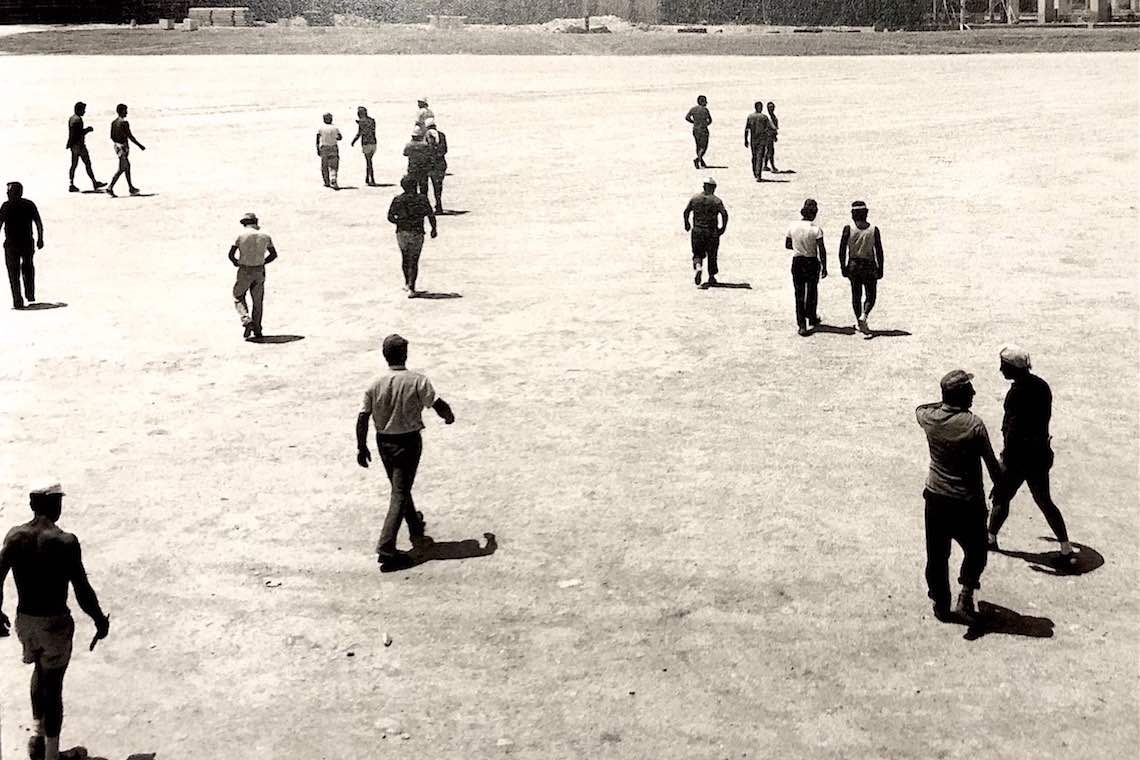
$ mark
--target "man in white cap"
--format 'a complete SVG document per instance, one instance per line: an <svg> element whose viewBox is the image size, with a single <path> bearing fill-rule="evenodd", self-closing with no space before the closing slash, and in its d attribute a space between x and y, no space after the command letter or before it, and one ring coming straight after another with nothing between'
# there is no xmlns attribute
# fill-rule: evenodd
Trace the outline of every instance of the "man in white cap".
<svg viewBox="0 0 1140 760"><path fill-rule="evenodd" d="M434 113L429 106L426 98L420 98L417 102L418 108L416 116L415 125L421 128L426 128L429 119L434 120Z"/></svg>
<svg viewBox="0 0 1140 760"><path fill-rule="evenodd" d="M1006 346L999 353L1001 374L1012 383L1004 402L1003 434L1004 444L1001 457L1004 473L1002 480L995 484L992 494L994 508L989 519L988 542L991 549L998 549L998 534L1008 515L1011 501L1023 483L1027 484L1034 500L1059 542L1063 562L1070 565L1075 559L1063 516L1051 497L1049 473L1054 461L1049 426L1051 416L1052 394L1047 382L1032 373L1029 353L1017 346Z"/></svg>
<svg viewBox="0 0 1140 760"><path fill-rule="evenodd" d="M940 381L942 401L919 406L916 410L916 420L926 433L930 459L929 469L923 494L925 502L926 580L935 618L942 622L951 622L957 618L971 623L975 614L974 593L980 586L980 577L987 563L986 528L986 508L980 464L985 463L994 484L1000 481L1001 469L992 448L986 427L981 418L969 411L975 395L971 375L959 369L947 373ZM952 540L957 541L964 554L959 576L961 590L952 616L950 605L950 590L948 568Z"/></svg>
<svg viewBox="0 0 1140 760"><path fill-rule="evenodd" d="M790 226L786 234L785 248L793 252L791 270L794 292L796 318L799 336L808 336L821 322L818 312L818 286L820 279L827 278L827 256L823 231L815 222L818 212L818 203L813 199L809 198L804 201L801 211L801 219Z"/></svg>
<svg viewBox="0 0 1140 760"><path fill-rule="evenodd" d="M884 267L884 255L879 228L867 222L868 210L864 201L854 201L851 208L851 214L854 225L846 225L843 230L839 246L838 256L842 275L850 280L852 307L856 317L858 330L865 333L869 332L867 321L877 297L877 281L883 277Z"/></svg>
<svg viewBox="0 0 1140 760"><path fill-rule="evenodd" d="M241 320L245 339L253 335L257 339L263 338L262 327L264 292L266 274L265 265L274 261L278 256L271 237L260 230L258 217L252 213L247 213L240 220L243 230L229 249L228 258L238 270L233 291L235 308ZM246 300L247 292L252 296L253 308L251 316Z"/></svg>
<svg viewBox="0 0 1140 760"><path fill-rule="evenodd" d="M411 140L405 146L403 154L408 159L407 166L407 175L415 180L418 192L426 197L429 191L429 175L431 171L433 160L433 151L424 139L426 132L422 126L416 125L411 134Z"/></svg>
<svg viewBox="0 0 1140 760"><path fill-rule="evenodd" d="M62 691L64 676L70 660L75 625L67 605L69 583L81 608L94 622L97 630L89 648L108 635L110 619L103 612L86 575L78 539L72 534L63 531L56 525L61 513L63 491L58 483L47 483L30 490L30 505L34 515L32 520L9 530L0 552L0 608L3 603L3 589L9 570L13 572L18 598L15 627L23 652L23 661L34 666L30 689L35 732L29 741L28 752L31 760L57 760L70 755L59 750L63 711ZM0 636L8 636L10 620L0 610Z"/></svg>
<svg viewBox="0 0 1140 760"><path fill-rule="evenodd" d="M692 264L694 272L694 284L701 286L703 264L707 258L708 264L708 286L717 285L719 240L726 230L728 221L728 213L721 199L714 194L718 183L711 176L705 179L702 192L692 196L683 212L684 230L691 233Z"/></svg>
<svg viewBox="0 0 1140 760"><path fill-rule="evenodd" d="M339 156L338 142L343 138L339 129L333 125L333 117L331 113L324 113L323 118L323 125L319 127L316 136L316 147L317 153L321 160L321 172L324 186L339 190L338 182Z"/></svg>

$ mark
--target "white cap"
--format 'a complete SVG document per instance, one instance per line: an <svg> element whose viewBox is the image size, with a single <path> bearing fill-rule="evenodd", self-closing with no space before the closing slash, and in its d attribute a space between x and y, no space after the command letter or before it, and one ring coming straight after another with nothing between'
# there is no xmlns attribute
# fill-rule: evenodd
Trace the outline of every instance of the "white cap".
<svg viewBox="0 0 1140 760"><path fill-rule="evenodd" d="M61 484L57 481L49 480L45 479L37 482L30 487L29 491L30 495L64 495Z"/></svg>
<svg viewBox="0 0 1140 760"><path fill-rule="evenodd" d="M713 176L709 176L704 180L703 184L707 186L709 185L714 186L718 184Z"/></svg>

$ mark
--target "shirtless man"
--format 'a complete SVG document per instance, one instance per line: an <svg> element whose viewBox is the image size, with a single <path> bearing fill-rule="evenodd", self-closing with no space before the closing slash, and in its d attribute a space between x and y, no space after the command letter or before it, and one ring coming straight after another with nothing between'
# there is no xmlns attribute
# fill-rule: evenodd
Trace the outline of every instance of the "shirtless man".
<svg viewBox="0 0 1140 760"><path fill-rule="evenodd" d="M34 665L31 681L31 702L36 734L29 740L28 752L32 760L58 760L69 755L59 751L63 711L62 694L63 680L71 655L75 626L67 605L68 585L72 585L78 605L95 622L96 630L89 649L108 635L110 619L103 612L83 566L79 541L74 535L63 531L56 525L61 513L63 492L58 482L30 490L30 505L34 515L32 520L9 530L0 552L0 608L3 603L3 587L10 569L14 576L18 595L16 631L23 648L23 662ZM0 636L8 636L10 620L0 610Z"/></svg>

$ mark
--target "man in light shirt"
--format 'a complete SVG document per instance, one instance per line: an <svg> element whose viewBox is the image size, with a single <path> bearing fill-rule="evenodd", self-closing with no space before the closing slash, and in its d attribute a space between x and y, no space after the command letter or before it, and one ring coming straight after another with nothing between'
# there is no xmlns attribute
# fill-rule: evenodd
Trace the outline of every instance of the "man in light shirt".
<svg viewBox="0 0 1140 760"><path fill-rule="evenodd" d="M426 98L422 98L417 101L418 108L415 122L415 126L425 129L429 120L434 121L434 113L429 106Z"/></svg>
<svg viewBox="0 0 1140 760"><path fill-rule="evenodd" d="M867 321L877 299L877 281L883 277L884 265L884 255L879 228L867 222L868 210L864 201L856 201L852 203L851 213L854 224L845 226L842 233L838 253L842 275L850 280L852 305L858 328L863 333L870 333Z"/></svg>
<svg viewBox="0 0 1140 760"><path fill-rule="evenodd" d="M316 145L317 153L321 160L321 172L324 185L338 191L337 176L339 165L339 153L338 142L343 138L339 129L333 125L333 117L331 113L324 113L323 118L324 124L318 129L316 137Z"/></svg>
<svg viewBox="0 0 1140 760"><path fill-rule="evenodd" d="M265 265L275 260L278 256L270 236L260 230L257 215L248 212L240 219L244 229L231 247L228 256L231 262L238 269L233 292L235 308L241 320L245 339L253 335L257 339L263 338L262 323L265 278ZM246 301L247 292L252 296L253 310L251 316Z"/></svg>
<svg viewBox="0 0 1140 760"><path fill-rule="evenodd" d="M411 492L422 453L422 409L431 408L449 425L456 421L451 408L436 392L429 379L421 373L406 369L408 342L401 335L393 334L384 339L382 349L389 371L372 383L365 393L362 408L357 418L356 433L358 448L357 463L367 469L372 458L366 442L370 419L375 423L377 447L391 487L390 503L377 546L378 561L385 567L399 566L408 562L409 554L397 550L397 537L401 523L406 521L414 549L429 543L422 513L416 510Z"/></svg>
<svg viewBox="0 0 1140 760"><path fill-rule="evenodd" d="M801 212L801 220L791 224L786 236L785 248L793 251L791 270L794 288L796 318L799 336L807 336L821 323L818 314L818 285L820 278L827 278L827 264L823 230L814 223L819 210L817 202L810 198L805 200Z"/></svg>

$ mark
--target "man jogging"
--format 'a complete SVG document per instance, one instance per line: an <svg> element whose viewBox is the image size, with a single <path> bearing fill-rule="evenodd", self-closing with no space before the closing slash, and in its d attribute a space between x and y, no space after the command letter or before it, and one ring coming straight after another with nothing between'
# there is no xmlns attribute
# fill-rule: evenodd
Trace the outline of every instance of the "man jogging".
<svg viewBox="0 0 1140 760"><path fill-rule="evenodd" d="M252 336L258 339L263 337L262 327L264 291L266 277L265 266L277 259L278 255L270 236L260 230L258 218L254 213L246 213L240 221L244 229L237 237L229 251L228 258L237 269L236 281L233 290L235 308L241 320L245 338ZM249 311L246 300L247 292L251 295L253 303L252 316Z"/></svg>
<svg viewBox="0 0 1140 760"><path fill-rule="evenodd" d="M693 107L687 112L685 120L692 125L692 130L696 151L696 156L693 162L695 168L707 168L704 159L709 143L709 127L712 122L711 114L707 106L707 98L701 94L697 99L697 105Z"/></svg>
<svg viewBox="0 0 1140 760"><path fill-rule="evenodd" d="M351 142L351 146L355 146L358 140L360 141L366 165L366 172L365 185L370 186L376 186L373 165L373 157L377 150L376 127L375 119L371 118L363 105L357 108L357 119L358 131Z"/></svg>
<svg viewBox="0 0 1140 760"><path fill-rule="evenodd" d="M339 152L338 142L343 138L339 129L333 125L333 117L331 113L324 113L323 118L323 125L319 127L316 136L316 150L321 162L321 173L324 186L339 190L338 182Z"/></svg>
<svg viewBox="0 0 1140 760"><path fill-rule="evenodd" d="M56 524L61 514L63 492L57 482L30 490L30 504L34 517L30 522L11 528L0 550L0 608L3 603L3 588L9 571L13 572L18 598L15 627L23 652L23 662L34 666L30 689L34 732L28 743L28 755L33 760L56 760L70 755L59 750L63 713L63 681L71 656L75 625L67 605L69 584L80 607L95 622L96 631L89 648L108 635L110 620L101 609L95 592L90 585L82 560L79 540L72 534L62 531ZM0 636L9 636L10 620L0 610Z"/></svg>
<svg viewBox="0 0 1140 760"><path fill-rule="evenodd" d="M35 302L35 269L33 259L35 250L44 248L43 225L36 205L30 200L23 198L23 185L19 182L9 182L7 186L7 201L0 205L0 226L4 228L5 237L3 245L5 261L12 297L13 309L19 310L25 307L25 295L28 302ZM36 237L33 244L32 227L36 227ZM21 275L23 279L23 296L21 292Z"/></svg>
<svg viewBox="0 0 1140 760"><path fill-rule="evenodd" d="M114 187L120 176L125 175L130 195L137 195L141 192L133 183L131 173L131 166L129 157L130 149L130 143L134 143L141 151L147 150L134 136L127 118L128 108L126 104L118 104L116 108L117 117L111 122L110 135L118 161L118 168L106 190L109 195L114 196Z"/></svg>
<svg viewBox="0 0 1140 760"><path fill-rule="evenodd" d="M796 318L799 336L808 336L820 323L818 312L818 285L820 278L827 278L827 261L823 230L814 223L818 212L817 202L810 198L805 200L801 212L801 220L791 225L785 238L785 248L793 251L791 270L794 290Z"/></svg>
<svg viewBox="0 0 1140 760"><path fill-rule="evenodd" d="M957 541L964 555L959 576L961 590L953 613L970 623L975 615L974 593L980 586L980 577L987 563L986 531L986 512L981 467L983 461L994 483L1000 482L1001 470L992 448L986 427L980 418L969 411L975 395L971 375L961 370L953 370L940 379L942 402L920 405L916 410L916 420L926 433L930 459L929 470L923 494L925 502L926 580L935 618L942 622L952 622L948 565L952 540Z"/></svg>
<svg viewBox="0 0 1140 760"><path fill-rule="evenodd" d="M857 322L857 328L864 333L870 332L867 321L877 297L877 282L884 274L884 254L879 229L867 222L868 210L864 201L854 201L851 208L851 214L854 225L846 225L843 230L839 246L838 255L842 275L850 281L852 306Z"/></svg>
<svg viewBox="0 0 1140 760"><path fill-rule="evenodd" d="M69 119L67 148L71 154L71 158L69 174L69 192L80 192L74 181L76 169L81 159L84 164L86 171L95 191L105 187L106 183L95 180L90 157L85 141L86 137L95 128L84 126L83 116L86 112L86 104L78 101L74 106L74 113Z"/></svg>
<svg viewBox="0 0 1140 760"><path fill-rule="evenodd" d="M747 117L744 134L744 146L751 149L753 175L757 182L762 181L762 176L771 146L772 139L774 135L774 129L768 117L763 111L764 105L762 101L757 101L754 105L755 111Z"/></svg>
<svg viewBox="0 0 1140 760"><path fill-rule="evenodd" d="M1051 389L1046 381L1032 373L1029 353L1015 346L1006 346L999 353L1001 374L1012 383L1004 402L1003 435L1004 443L1001 459L1005 475L995 486L992 494L994 508L989 519L988 542L991 549L998 549L998 534L1008 516L1010 503L1022 484L1026 483L1034 500L1060 544L1062 562L1072 564L1075 560L1063 516L1051 497L1049 473L1054 460L1049 431L1052 402Z"/></svg>
<svg viewBox="0 0 1140 760"><path fill-rule="evenodd" d="M389 370L366 390L356 425L359 467L367 468L372 458L367 443L369 419L375 423L377 448L391 487L389 507L377 546L378 562L388 566L405 563L409 556L397 550L397 536L401 524L406 521L413 546L417 548L429 542L422 513L416 510L412 495L412 489L422 452L421 430L425 427L421 415L423 409L431 408L449 425L456 421L451 409L443 399L438 397L430 381L424 374L406 369L408 341L399 335L393 334L383 340L382 350Z"/></svg>
<svg viewBox="0 0 1140 760"><path fill-rule="evenodd" d="M401 186L404 192L393 199L388 212L388 220L396 226L397 241L401 253L402 265L405 282L404 289L408 291L408 298L417 298L416 282L418 275L418 265L424 242L424 219L428 218L431 229L431 238L437 238L437 221L430 204L425 195L418 192L415 179L406 175L401 181Z"/></svg>
<svg viewBox="0 0 1140 760"><path fill-rule="evenodd" d="M703 182L703 192L692 197L683 212L684 229L691 234L692 263L694 271L694 284L701 286L703 262L708 258L708 286L717 285L719 240L726 230L728 221L728 213L722 201L714 194L717 184L714 178L710 177Z"/></svg>

